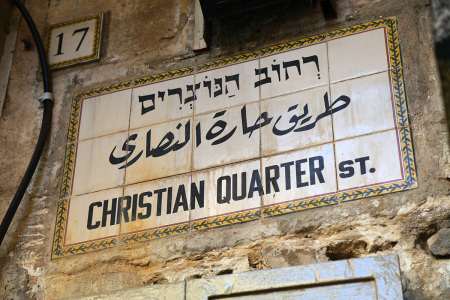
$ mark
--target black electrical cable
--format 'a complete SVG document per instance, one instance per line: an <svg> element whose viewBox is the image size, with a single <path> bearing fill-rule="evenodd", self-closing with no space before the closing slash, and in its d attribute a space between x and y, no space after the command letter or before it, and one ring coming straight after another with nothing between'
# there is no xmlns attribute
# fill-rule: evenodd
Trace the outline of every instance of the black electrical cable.
<svg viewBox="0 0 450 300"><path fill-rule="evenodd" d="M25 174L0 226L0 246L3 241L5 235L30 182L40 159L47 138L51 123L53 102L51 99L44 99L43 101L44 109L42 123L37 143L33 154ZM50 93L51 86L50 81L49 70L44 50L40 36L32 19L25 7L19 0L13 0L14 3L19 10L26 21L34 39L39 56L42 72L44 84L44 93Z"/></svg>

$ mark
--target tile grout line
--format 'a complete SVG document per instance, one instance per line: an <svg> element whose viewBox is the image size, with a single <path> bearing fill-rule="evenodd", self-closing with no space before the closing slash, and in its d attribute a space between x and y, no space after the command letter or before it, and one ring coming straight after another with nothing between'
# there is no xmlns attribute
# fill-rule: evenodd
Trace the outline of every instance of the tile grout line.
<svg viewBox="0 0 450 300"><path fill-rule="evenodd" d="M227 110L231 108L235 108L240 106L250 104L248 103L254 104L258 103L258 110L259 108L259 104L260 98L258 93L258 97L256 100L242 103L223 108L205 112L199 114L199 116L203 116L210 115L215 112L226 109ZM222 69L244 63L258 60L258 67L259 65L259 50L258 53L258 57L250 59L244 59L238 63L234 63L218 67L214 67L206 69L199 73L203 73L215 70ZM217 166L211 166L207 168L201 169L196 171L192 170L191 176L195 173L208 172L209 170L213 170L223 166L230 166L241 162L231 162L223 165ZM246 161L260 159L260 155L257 156L246 160ZM205 219L213 218L215 216L209 216ZM194 117L198 116L194 112ZM261 196L260 198L260 207L261 205ZM233 212L229 212L231 213L226 214L233 214ZM260 138L258 142L260 145ZM260 163L260 169L261 167L261 161ZM258 92L259 94L259 87Z"/></svg>
<svg viewBox="0 0 450 300"><path fill-rule="evenodd" d="M262 136L261 123L260 122L259 127L259 151L260 173L260 177L263 177L262 176L263 164L262 159L263 161L262 152L263 148L262 143ZM261 85L259 85L258 88L258 101L259 113L259 117L261 116L262 108L262 102ZM264 218L263 210L264 204L264 200L263 198L264 194L260 196L260 216L259 220L260 224L261 224ZM258 49L258 68L260 71L261 67L261 53ZM258 77L258 81L262 80L261 79L261 72L259 72Z"/></svg>
<svg viewBox="0 0 450 300"><path fill-rule="evenodd" d="M125 186L121 187L122 194L120 206L119 206L119 202L117 207L121 209L116 212L116 222L118 218L120 222L119 228L119 232L117 236L117 240L116 245L118 247L122 245L121 238L121 237L126 234L122 234L122 226L124 222L123 223L122 216L122 212L124 201L124 194Z"/></svg>
<svg viewBox="0 0 450 300"><path fill-rule="evenodd" d="M333 147L334 163L335 172L336 190L337 204L340 205L339 189L338 172L337 164L336 145L335 131L334 124L334 119L332 111L331 113L331 123L333 140L332 143ZM331 106L332 95L331 90L331 74L330 70L329 53L329 48L328 46L329 42L327 39L326 43L327 55L328 80L329 84L328 85L329 95L330 93L329 101L330 101L329 105ZM332 106L330 110L333 110ZM327 35L328 37L328 32Z"/></svg>
<svg viewBox="0 0 450 300"><path fill-rule="evenodd" d="M194 144L195 134L195 127L196 113L195 115L196 109L196 102L197 91L195 87L197 78L197 66L196 64L193 68L194 76L193 84L194 96L192 118L191 144L190 161L190 173L189 171L190 185L191 183L189 190L191 194L192 192L192 187L194 168L194 150L195 142ZM192 208L189 201L189 211L188 230L187 234L193 232L192 229L191 218L192 220Z"/></svg>
<svg viewBox="0 0 450 300"><path fill-rule="evenodd" d="M135 79L131 79L131 93L130 98L129 115L128 124L127 137L127 141L129 141L131 130L132 107L133 103L134 89ZM122 202L120 207L122 208L123 207L125 192L127 173L127 168L125 168L124 173L123 181L123 185L121 186L122 192ZM123 222L121 220L119 228L119 234L117 237L117 246L121 246L122 226ZM127 142L126 152L128 153L129 143ZM127 164L128 162L128 158L127 156L126 163ZM120 210L116 213L121 214Z"/></svg>

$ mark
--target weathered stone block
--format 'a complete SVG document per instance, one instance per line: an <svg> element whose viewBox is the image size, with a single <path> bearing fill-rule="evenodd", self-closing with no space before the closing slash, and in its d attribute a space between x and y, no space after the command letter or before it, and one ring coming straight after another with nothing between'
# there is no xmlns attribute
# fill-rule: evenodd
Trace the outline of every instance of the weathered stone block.
<svg viewBox="0 0 450 300"><path fill-rule="evenodd" d="M450 255L450 228L442 228L434 235L427 240L427 243L432 253L436 256L446 256Z"/></svg>

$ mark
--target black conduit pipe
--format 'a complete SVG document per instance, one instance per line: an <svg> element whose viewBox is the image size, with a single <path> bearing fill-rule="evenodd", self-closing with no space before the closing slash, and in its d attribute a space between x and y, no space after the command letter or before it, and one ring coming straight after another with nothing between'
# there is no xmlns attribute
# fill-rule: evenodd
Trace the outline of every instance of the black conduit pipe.
<svg viewBox="0 0 450 300"><path fill-rule="evenodd" d="M49 70L44 50L40 36L32 19L23 4L18 0L12 0L21 13L24 19L25 19L32 34L36 45L42 70L44 86L44 96L46 92L48 95L42 100L44 108L42 123L37 143L33 154L25 174L13 199L5 215L0 227L0 246L3 241L5 235L29 184L35 171L41 156L47 138L51 123L53 102L51 98L51 94L50 90L51 86L50 81Z"/></svg>

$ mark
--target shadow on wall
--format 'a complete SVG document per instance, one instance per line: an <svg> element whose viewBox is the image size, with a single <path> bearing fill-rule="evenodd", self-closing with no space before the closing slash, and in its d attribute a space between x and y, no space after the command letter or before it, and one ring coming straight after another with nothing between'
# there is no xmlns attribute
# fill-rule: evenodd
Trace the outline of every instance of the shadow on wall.
<svg viewBox="0 0 450 300"><path fill-rule="evenodd" d="M311 32L317 27L326 23L323 13L319 5L313 6L310 0L303 1L280 1L274 5L263 7L243 13L220 18L213 18L207 26L209 32L211 47L214 50L219 50L221 54L227 56L231 55L237 51L250 51L265 46L273 44L273 40L279 40L280 36L288 36L297 35L303 32ZM256 45L255 40L262 44Z"/></svg>
<svg viewBox="0 0 450 300"><path fill-rule="evenodd" d="M447 119L447 125L450 132L450 2L447 0L431 0L431 10L433 19L435 35L435 47L439 70L440 72Z"/></svg>
<svg viewBox="0 0 450 300"><path fill-rule="evenodd" d="M10 13L11 5L10 1L0 1L0 60L3 53L3 49L6 35L7 35L8 30Z"/></svg>

